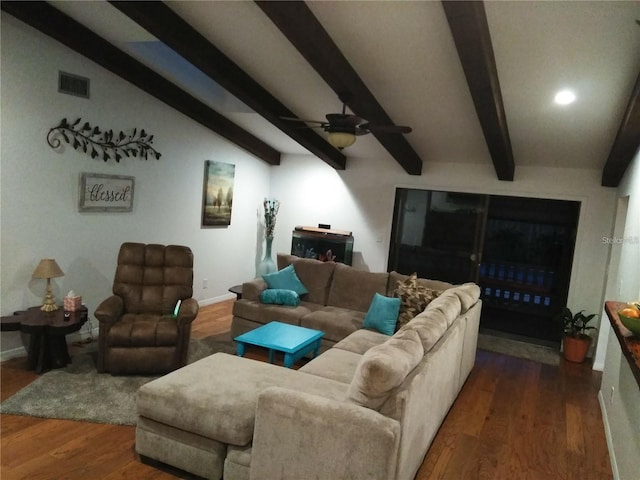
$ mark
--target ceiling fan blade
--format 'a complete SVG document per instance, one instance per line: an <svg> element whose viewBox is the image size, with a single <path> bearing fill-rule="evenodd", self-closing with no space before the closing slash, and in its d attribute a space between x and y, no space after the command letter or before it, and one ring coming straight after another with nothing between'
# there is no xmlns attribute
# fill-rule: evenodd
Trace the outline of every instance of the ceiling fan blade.
<svg viewBox="0 0 640 480"><path fill-rule="evenodd" d="M383 126L378 126L365 123L358 126L357 130L364 130L365 132L359 134L370 133L399 133L404 134L412 132L412 128L408 126L387 125Z"/></svg>
<svg viewBox="0 0 640 480"><path fill-rule="evenodd" d="M279 117L284 120L301 122L306 123L310 123L325 124L328 122L324 121L316 120L302 119L295 117Z"/></svg>
<svg viewBox="0 0 640 480"><path fill-rule="evenodd" d="M344 126L348 126L355 127L360 124L366 121L365 120L355 115L351 114L331 113L326 115L327 120L329 125Z"/></svg>

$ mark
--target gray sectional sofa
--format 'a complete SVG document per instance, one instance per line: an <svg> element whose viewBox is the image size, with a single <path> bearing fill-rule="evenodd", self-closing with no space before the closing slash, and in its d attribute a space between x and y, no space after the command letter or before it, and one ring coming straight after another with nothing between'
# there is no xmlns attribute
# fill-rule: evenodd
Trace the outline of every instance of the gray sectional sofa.
<svg viewBox="0 0 640 480"><path fill-rule="evenodd" d="M358 306L369 302L348 299L335 289L334 282L360 277L358 283L337 284L355 293L360 285L366 291L381 289L388 294L390 277L402 280L402 275L341 271L347 266L333 265L334 271L327 283L319 276L306 278L309 288L314 280L327 293L314 298L326 304L303 301L298 307L287 307L291 314L272 317L271 306L252 306L253 294L243 292L243 300L236 302L233 321L235 333L273 319L326 330L328 343L325 351L297 371L249 359L221 353L214 354L144 385L139 391L136 449L140 454L210 479L236 480L315 479L387 479L410 480L414 477L438 429L456 398L474 364L481 305L479 288L474 284L448 287L420 313L391 336L360 327L364 313ZM312 264L305 261L297 272L305 283L304 269ZM336 322L346 321L347 325L332 324L332 314ZM371 275L370 282L364 281L360 275Z"/></svg>
<svg viewBox="0 0 640 480"><path fill-rule="evenodd" d="M408 276L395 273L361 271L341 263L325 262L283 254L277 254L278 270L293 264L297 275L309 292L301 297L300 305L296 307L263 304L260 300L260 294L267 288L267 284L261 277L243 284L242 299L234 303L231 331L233 337L254 329L273 320L323 331L322 351L326 350L352 333L362 328L364 319L375 293L392 297L398 281L404 280ZM450 283L434 280L418 279L419 286L439 291L452 287Z"/></svg>

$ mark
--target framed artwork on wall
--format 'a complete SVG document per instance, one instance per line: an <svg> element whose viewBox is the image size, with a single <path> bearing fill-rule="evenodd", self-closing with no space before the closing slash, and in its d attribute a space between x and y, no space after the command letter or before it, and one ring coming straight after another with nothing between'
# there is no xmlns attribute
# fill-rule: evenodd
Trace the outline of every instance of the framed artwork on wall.
<svg viewBox="0 0 640 480"><path fill-rule="evenodd" d="M235 171L235 165L227 163L206 160L205 163L203 189L202 212L202 227L219 226L229 226L231 222L231 215L233 200L233 191Z"/></svg>
<svg viewBox="0 0 640 480"><path fill-rule="evenodd" d="M79 192L79 211L84 212L131 212L133 208L135 177L127 176L87 173L81 173L80 177Z"/></svg>

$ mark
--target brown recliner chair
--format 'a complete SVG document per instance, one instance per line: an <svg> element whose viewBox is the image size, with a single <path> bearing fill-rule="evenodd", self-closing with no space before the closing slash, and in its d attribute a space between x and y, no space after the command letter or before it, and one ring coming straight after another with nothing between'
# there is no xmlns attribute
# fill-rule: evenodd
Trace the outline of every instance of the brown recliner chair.
<svg viewBox="0 0 640 480"><path fill-rule="evenodd" d="M115 374L151 374L166 373L186 365L192 323L198 312L198 303L193 297L193 253L186 246L125 243L120 248L113 287L113 295L101 303L95 312L99 327L97 371ZM174 315L177 300L181 300L179 311Z"/></svg>

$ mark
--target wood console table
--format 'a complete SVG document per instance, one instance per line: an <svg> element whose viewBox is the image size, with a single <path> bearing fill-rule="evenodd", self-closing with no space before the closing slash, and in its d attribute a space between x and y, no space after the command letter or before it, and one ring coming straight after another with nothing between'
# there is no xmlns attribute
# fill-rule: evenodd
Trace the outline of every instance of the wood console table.
<svg viewBox="0 0 640 480"><path fill-rule="evenodd" d="M629 331L621 322L617 313L621 309L627 305L625 302L605 301L605 310L618 340L623 354L627 360L638 385L640 388L640 337L632 337Z"/></svg>
<svg viewBox="0 0 640 480"><path fill-rule="evenodd" d="M19 331L30 334L28 349L28 367L39 373L52 368L62 368L69 364L71 360L69 355L65 335L78 331L87 320L88 316L88 309L84 305L77 311L71 312L60 309L50 312L43 312L39 306L29 308L24 311L19 311L11 316L2 316L0 324L2 331Z"/></svg>

